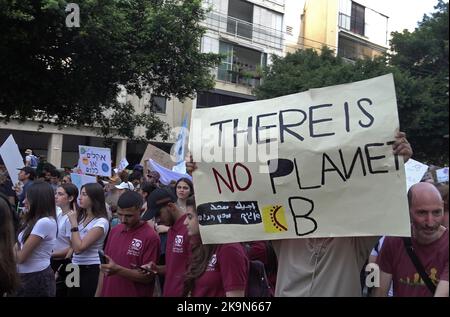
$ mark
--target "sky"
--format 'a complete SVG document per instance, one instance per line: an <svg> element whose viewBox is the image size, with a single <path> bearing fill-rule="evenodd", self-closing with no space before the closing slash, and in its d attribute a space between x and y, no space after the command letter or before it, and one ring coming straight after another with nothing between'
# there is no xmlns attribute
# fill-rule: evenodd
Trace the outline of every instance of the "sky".
<svg viewBox="0 0 450 317"><path fill-rule="evenodd" d="M368 7L378 11L388 16L389 18L388 22L389 32L396 31L402 32L405 28L412 32L417 26L417 22L422 21L423 15L434 12L434 7L438 2L438 0L366 0L362 2L366 2Z"/></svg>

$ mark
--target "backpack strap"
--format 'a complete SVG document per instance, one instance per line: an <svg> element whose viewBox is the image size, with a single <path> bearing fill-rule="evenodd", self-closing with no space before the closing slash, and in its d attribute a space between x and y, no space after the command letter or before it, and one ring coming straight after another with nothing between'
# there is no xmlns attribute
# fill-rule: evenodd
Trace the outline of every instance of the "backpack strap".
<svg viewBox="0 0 450 317"><path fill-rule="evenodd" d="M414 251L412 244L411 238L407 237L404 237L403 240L405 248L411 260L418 272L420 276L426 285L430 292L434 295L434 294L436 290L436 285L434 284L426 273L424 268L422 264Z"/></svg>
<svg viewBox="0 0 450 317"><path fill-rule="evenodd" d="M266 252L267 260L267 264L265 268L267 273L272 273L277 272L278 264L277 256L274 249L271 241L269 240L267 241L265 241Z"/></svg>

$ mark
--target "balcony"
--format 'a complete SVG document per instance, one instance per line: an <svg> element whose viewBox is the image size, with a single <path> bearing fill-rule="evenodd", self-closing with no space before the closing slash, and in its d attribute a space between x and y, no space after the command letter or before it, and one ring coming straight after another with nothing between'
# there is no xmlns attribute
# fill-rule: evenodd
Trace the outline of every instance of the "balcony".
<svg viewBox="0 0 450 317"><path fill-rule="evenodd" d="M248 65L237 64L233 65L232 69L228 69L222 65L218 69L218 79L229 83L233 83L244 86L247 86L251 88L255 88L259 86L261 81L262 72L261 72L259 67L256 67Z"/></svg>
<svg viewBox="0 0 450 317"><path fill-rule="evenodd" d="M226 82L246 86L249 88L254 88L260 85L260 81L262 76L262 69L267 63L267 54L241 46L226 42L221 41L219 44L219 53L226 57L218 68L217 73L217 79Z"/></svg>
<svg viewBox="0 0 450 317"><path fill-rule="evenodd" d="M237 39L239 39L262 45L267 47L282 50L283 38L282 31L274 29L235 18L216 11L211 11L207 14L206 25L210 30L229 35Z"/></svg>
<svg viewBox="0 0 450 317"><path fill-rule="evenodd" d="M354 18L352 22L352 17L348 15L341 12L339 12L339 15L338 26L343 29L362 36L365 36L365 31L367 28L367 23L357 21Z"/></svg>

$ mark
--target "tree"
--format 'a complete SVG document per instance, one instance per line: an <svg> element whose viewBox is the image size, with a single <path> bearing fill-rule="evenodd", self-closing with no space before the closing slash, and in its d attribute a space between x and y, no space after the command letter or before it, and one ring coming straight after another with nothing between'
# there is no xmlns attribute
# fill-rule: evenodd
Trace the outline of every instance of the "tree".
<svg viewBox="0 0 450 317"><path fill-rule="evenodd" d="M173 96L181 100L194 96L197 91L211 88L215 84L209 69L221 62L217 54L204 54L199 51L199 43L205 29L198 24L206 17L200 0L91 0L79 1L80 27L66 27L66 1L56 0L0 0L0 76L2 80L2 93L0 97L0 112L6 121L12 118L23 120L34 118L41 122L89 127L100 126L103 135L110 136L114 134L134 138L134 129L140 125L145 126L147 131L144 139L148 140L161 133L167 137L165 126L150 110L151 105L146 105L146 113L136 114L131 104L118 104L117 99L121 84L130 93L136 94L140 97L146 92L165 97Z"/></svg>
<svg viewBox="0 0 450 317"><path fill-rule="evenodd" d="M348 63L334 55L333 51L323 46L320 53L311 49L301 50L283 57L272 56L272 65L264 71L262 85L255 91L258 99L271 98L304 91L309 89L352 82L371 78L393 72L395 82L400 124L401 129L406 132L414 150L414 157L420 161L437 165L448 165L448 111L449 107L448 100L448 3L439 2L436 7L437 11L430 17L426 16L414 32L393 33L391 44L392 54L372 59L358 60L354 64Z"/></svg>
<svg viewBox="0 0 450 317"><path fill-rule="evenodd" d="M448 119L449 101L448 97L449 87L449 27L449 4L439 0L435 7L436 11L429 16L425 15L414 32L403 31L402 33L394 32L390 43L393 53L389 55L389 63L407 73L411 74L419 85L410 87L408 94L403 94L398 97L410 102L404 102L405 108L402 114L408 123L407 127L417 154L424 161L430 161L436 165L448 164L448 136L449 132ZM410 97L410 93L415 94L418 98ZM416 90L423 92L418 95Z"/></svg>

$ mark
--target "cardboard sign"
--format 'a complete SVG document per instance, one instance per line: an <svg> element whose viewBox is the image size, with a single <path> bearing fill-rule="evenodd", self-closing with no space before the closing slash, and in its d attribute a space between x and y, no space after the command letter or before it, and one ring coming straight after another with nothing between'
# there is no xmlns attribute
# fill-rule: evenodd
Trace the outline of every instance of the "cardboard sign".
<svg viewBox="0 0 450 317"><path fill-rule="evenodd" d="M170 155L157 147L150 144L148 144L140 163L143 167L145 163L147 160L152 159L160 165L168 169L172 169L172 168L175 164Z"/></svg>
<svg viewBox="0 0 450 317"><path fill-rule="evenodd" d="M403 159L394 155L392 147L399 125L395 92L392 73L384 76L349 84L333 86L267 100L193 110L190 138L190 149L199 169L193 174L201 235L204 243L223 243L258 240L276 239L390 235L395 236L410 236L410 225L406 193L406 183Z"/></svg>

